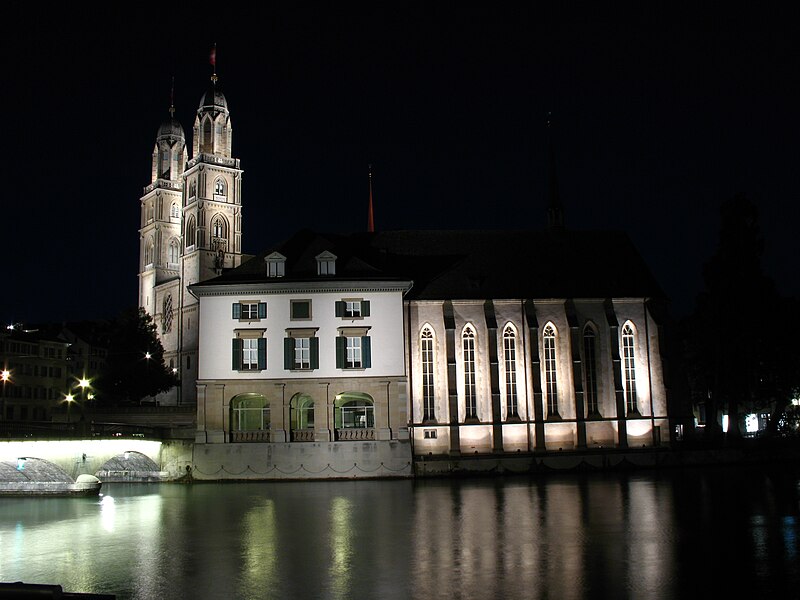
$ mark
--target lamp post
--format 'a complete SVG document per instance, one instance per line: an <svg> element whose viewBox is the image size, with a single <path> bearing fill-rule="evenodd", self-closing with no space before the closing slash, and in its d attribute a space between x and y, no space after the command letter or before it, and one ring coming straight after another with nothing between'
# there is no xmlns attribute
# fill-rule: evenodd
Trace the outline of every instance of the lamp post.
<svg viewBox="0 0 800 600"><path fill-rule="evenodd" d="M74 395L68 392L65 396L65 400L67 403L67 420L68 424L71 424L71 406L74 401Z"/></svg>
<svg viewBox="0 0 800 600"><path fill-rule="evenodd" d="M6 410L5 406L6 394L6 385L9 380L10 382L11 372L7 369L3 369L0 373L0 378L2 381L2 400L0 403L0 420L5 420L5 414Z"/></svg>

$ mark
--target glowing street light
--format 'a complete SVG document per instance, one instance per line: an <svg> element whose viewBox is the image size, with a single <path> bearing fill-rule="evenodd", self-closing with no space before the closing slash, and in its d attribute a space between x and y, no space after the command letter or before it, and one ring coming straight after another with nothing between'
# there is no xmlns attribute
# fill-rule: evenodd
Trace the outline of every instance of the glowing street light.
<svg viewBox="0 0 800 600"><path fill-rule="evenodd" d="M3 369L0 373L0 380L2 380L2 402L0 402L0 419L5 419L5 410L6 388L6 384L11 381L11 372L7 369Z"/></svg>
<svg viewBox="0 0 800 600"><path fill-rule="evenodd" d="M69 424L71 421L71 406L74 401L74 395L70 393L65 394L65 401L67 404L67 420Z"/></svg>

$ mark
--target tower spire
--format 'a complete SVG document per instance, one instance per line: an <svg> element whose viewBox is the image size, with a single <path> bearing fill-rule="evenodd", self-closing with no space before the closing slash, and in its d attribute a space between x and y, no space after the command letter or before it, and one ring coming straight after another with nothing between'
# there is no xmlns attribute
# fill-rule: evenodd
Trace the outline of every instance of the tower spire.
<svg viewBox="0 0 800 600"><path fill-rule="evenodd" d="M169 110L171 119L172 118L174 118L175 109L174 104L174 75L172 78L170 97L170 106Z"/></svg>
<svg viewBox="0 0 800 600"><path fill-rule="evenodd" d="M557 171L556 167L552 125L552 112L548 112L546 125L548 142L548 166L549 170L548 185L548 192L549 200L547 216L548 216L548 229L553 230L564 230L564 225L563 208L558 189Z"/></svg>
<svg viewBox="0 0 800 600"><path fill-rule="evenodd" d="M210 52L209 61L212 67L212 73L211 80L213 84L217 84L216 83L218 79L216 72L216 43L214 43Z"/></svg>
<svg viewBox="0 0 800 600"><path fill-rule="evenodd" d="M369 173L369 193L368 216L368 232L374 232L374 220L373 203L372 180L372 169L371 164L368 165Z"/></svg>

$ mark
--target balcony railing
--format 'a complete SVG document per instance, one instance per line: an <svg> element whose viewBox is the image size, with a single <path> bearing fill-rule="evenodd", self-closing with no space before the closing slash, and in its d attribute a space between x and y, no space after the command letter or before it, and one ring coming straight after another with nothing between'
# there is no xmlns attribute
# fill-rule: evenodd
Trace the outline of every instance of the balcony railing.
<svg viewBox="0 0 800 600"><path fill-rule="evenodd" d="M296 430L292 430L291 435L291 439L295 442L313 442L315 439L315 433L314 429L298 429Z"/></svg>
<svg viewBox="0 0 800 600"><path fill-rule="evenodd" d="M337 441L360 441L375 440L375 430L372 428L343 428L341 429L336 429L336 437Z"/></svg>
<svg viewBox="0 0 800 600"><path fill-rule="evenodd" d="M268 430L256 430L252 431L230 431L230 441L233 443L260 442L271 442L271 432Z"/></svg>

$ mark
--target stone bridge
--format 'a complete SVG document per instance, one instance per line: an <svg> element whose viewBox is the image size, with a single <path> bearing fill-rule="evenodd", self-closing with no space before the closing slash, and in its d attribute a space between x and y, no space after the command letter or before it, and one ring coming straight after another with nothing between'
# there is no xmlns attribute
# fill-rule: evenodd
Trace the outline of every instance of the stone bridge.
<svg viewBox="0 0 800 600"><path fill-rule="evenodd" d="M34 458L47 461L58 466L74 479L81 474L96 475L104 481L149 480L174 480L187 474L187 466L192 464L192 442L180 440L159 440L117 437L84 439L0 441L0 462L11 462L24 469L25 459Z"/></svg>

